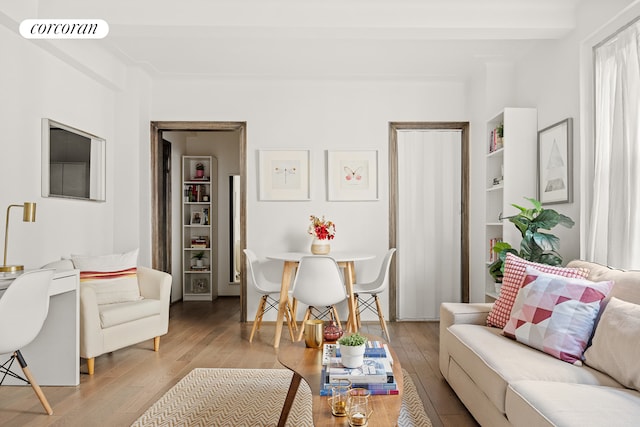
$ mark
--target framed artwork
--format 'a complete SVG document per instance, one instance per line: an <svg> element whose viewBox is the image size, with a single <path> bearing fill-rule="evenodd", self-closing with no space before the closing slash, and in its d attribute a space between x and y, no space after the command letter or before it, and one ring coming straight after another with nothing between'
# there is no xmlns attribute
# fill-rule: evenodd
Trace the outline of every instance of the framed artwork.
<svg viewBox="0 0 640 427"><path fill-rule="evenodd" d="M538 131L538 200L543 204L549 204L568 203L572 202L572 134L573 126L571 117Z"/></svg>
<svg viewBox="0 0 640 427"><path fill-rule="evenodd" d="M333 201L355 201L378 200L378 188L377 169L378 155L376 150L371 150L367 151L328 151L327 167L328 189L328 200Z"/></svg>
<svg viewBox="0 0 640 427"><path fill-rule="evenodd" d="M203 212L201 211L193 211L192 213L191 211L190 225L205 225Z"/></svg>
<svg viewBox="0 0 640 427"><path fill-rule="evenodd" d="M281 200L310 200L310 154L309 150L259 150L259 199L276 201Z"/></svg>

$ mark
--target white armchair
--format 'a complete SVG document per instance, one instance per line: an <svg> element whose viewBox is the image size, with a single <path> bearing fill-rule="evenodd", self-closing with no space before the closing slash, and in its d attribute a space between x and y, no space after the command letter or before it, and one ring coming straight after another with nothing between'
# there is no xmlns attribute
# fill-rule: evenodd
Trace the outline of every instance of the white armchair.
<svg viewBox="0 0 640 427"><path fill-rule="evenodd" d="M148 268L137 266L137 277L141 300L107 304L99 304L95 289L91 286L81 284L80 295L80 357L87 359L88 375L94 375L95 357L153 338L154 342L154 352L159 350L160 337L168 332L168 328L171 282L173 278L169 274Z"/></svg>

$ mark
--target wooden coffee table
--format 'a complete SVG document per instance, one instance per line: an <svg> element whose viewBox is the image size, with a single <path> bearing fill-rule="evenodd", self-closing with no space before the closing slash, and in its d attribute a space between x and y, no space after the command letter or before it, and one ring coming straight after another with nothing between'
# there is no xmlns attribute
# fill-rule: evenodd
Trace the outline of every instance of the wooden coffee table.
<svg viewBox="0 0 640 427"><path fill-rule="evenodd" d="M312 391L313 407L313 418L315 427L326 426L348 426L347 417L336 417L332 415L326 396L320 396L322 369L322 349L306 348L304 341L284 344L278 349L278 361L293 372L293 375L289 389L281 414L278 426L284 427L301 380L305 380ZM400 363L393 349L388 346L394 361L393 370L399 391L399 395L373 395L369 398L372 405L373 412L368 424L369 427L382 426L387 427L396 425L400 412L403 390L402 371ZM383 342L382 338L366 334L369 340Z"/></svg>

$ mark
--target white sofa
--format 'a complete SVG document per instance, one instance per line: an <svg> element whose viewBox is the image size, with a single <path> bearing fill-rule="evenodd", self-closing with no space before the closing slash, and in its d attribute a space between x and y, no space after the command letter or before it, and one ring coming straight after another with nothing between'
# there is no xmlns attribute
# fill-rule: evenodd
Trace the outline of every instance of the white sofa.
<svg viewBox="0 0 640 427"><path fill-rule="evenodd" d="M473 416L483 426L603 426L640 426L640 394L637 389L627 388L607 374L587 365L575 366L503 336L501 329L486 326L486 319L492 304L442 303L440 313L440 369L444 377ZM567 267L584 267L590 270L588 279L594 281L613 280L615 284L609 296L640 305L640 272L615 270L596 264L583 261L572 261ZM628 350L629 342L618 342L619 348L612 348L612 354ZM640 330L636 338L640 343Z"/></svg>

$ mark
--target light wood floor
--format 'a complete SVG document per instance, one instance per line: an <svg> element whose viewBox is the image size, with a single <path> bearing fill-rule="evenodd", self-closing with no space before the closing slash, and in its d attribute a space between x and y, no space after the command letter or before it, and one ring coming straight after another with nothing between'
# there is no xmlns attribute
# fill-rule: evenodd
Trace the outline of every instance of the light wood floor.
<svg viewBox="0 0 640 427"><path fill-rule="evenodd" d="M171 306L169 333L161 339L160 350L157 354L152 349L152 340L96 358L94 377L86 375L86 363L81 365L81 384L77 387L42 387L53 409L55 415L47 416L30 387L0 386L0 426L128 426L180 379L195 367L282 368L272 345L275 324L264 324L251 345L248 341L251 324L239 324L239 299L230 297L222 297L213 302L179 302ZM444 426L478 426L438 372L438 324L434 322L389 323L391 343L403 366L410 374L417 387L425 408L435 427ZM380 335L379 325L368 324L363 326L363 332ZM283 340L290 339L285 332Z"/></svg>

